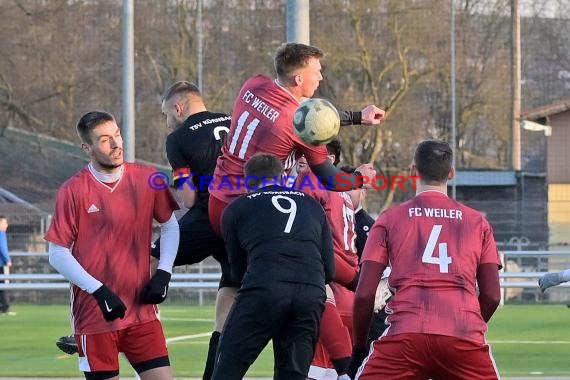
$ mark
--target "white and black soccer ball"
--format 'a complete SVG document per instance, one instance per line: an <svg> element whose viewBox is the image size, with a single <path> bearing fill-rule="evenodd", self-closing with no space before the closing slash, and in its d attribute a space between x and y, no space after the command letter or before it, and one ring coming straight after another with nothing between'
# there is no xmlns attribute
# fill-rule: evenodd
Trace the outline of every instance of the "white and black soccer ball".
<svg viewBox="0 0 570 380"><path fill-rule="evenodd" d="M333 140L338 134L340 126L340 121L339 114L335 107L327 100L319 98L311 98L301 103L295 112L293 120L293 124L295 132L302 140L308 144L316 146L326 144Z"/></svg>

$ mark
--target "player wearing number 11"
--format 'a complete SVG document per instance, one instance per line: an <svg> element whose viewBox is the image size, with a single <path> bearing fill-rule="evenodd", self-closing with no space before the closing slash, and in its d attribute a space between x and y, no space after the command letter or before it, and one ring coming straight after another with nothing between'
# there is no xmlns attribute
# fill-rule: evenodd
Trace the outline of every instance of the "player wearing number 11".
<svg viewBox="0 0 570 380"><path fill-rule="evenodd" d="M341 191L347 191L346 182L338 181L340 170L334 167L327 158L326 146L311 146L301 140L293 131L293 116L302 99L312 97L323 79L320 61L324 54L322 50L313 46L296 43L285 43L276 50L274 64L277 77L273 79L263 75L258 75L248 79L243 85L233 106L231 127L220 157L218 158L212 184L210 188L209 213L211 223L214 230L219 231L220 225L219 221L224 207L233 200L247 192L246 186L239 186L245 162L257 152L268 152L277 156L287 171L293 167L297 159L304 155L314 174L321 180L333 182L325 184L333 189L342 187ZM346 111L340 112L341 125L378 125L385 118L385 112L374 105L370 105L357 112ZM377 174L371 164L363 164L356 169L364 177L372 178ZM359 186L355 175L348 175L354 188Z"/></svg>
<svg viewBox="0 0 570 380"><path fill-rule="evenodd" d="M252 157L245 165L245 175L255 177L248 181L248 187L258 189L234 201L227 207L222 219L222 229L230 264L233 281L241 283L235 303L229 315L220 340L212 380L241 380L249 367L272 338L275 358L275 379L305 380L313 354L325 301L325 286L334 276L334 262L331 233L325 213L318 202L302 192L288 189L275 185L268 186L262 178L281 177L284 169L278 158L270 154L260 153Z"/></svg>
<svg viewBox="0 0 570 380"><path fill-rule="evenodd" d="M489 321L500 301L499 269L502 267L490 224L482 214L452 199L447 196L447 180L453 178L452 151L447 143L436 140L426 140L416 148L411 174L420 176L416 197L383 213L372 226L361 260L361 273L354 306L354 346L349 374L354 374L360 362L368 355L355 377L360 380L381 379L498 379L498 374L484 335ZM368 331L373 313L375 292L383 271L389 262L392 268L389 285L394 294L386 306L389 326L382 336L372 343L369 352L365 347Z"/></svg>

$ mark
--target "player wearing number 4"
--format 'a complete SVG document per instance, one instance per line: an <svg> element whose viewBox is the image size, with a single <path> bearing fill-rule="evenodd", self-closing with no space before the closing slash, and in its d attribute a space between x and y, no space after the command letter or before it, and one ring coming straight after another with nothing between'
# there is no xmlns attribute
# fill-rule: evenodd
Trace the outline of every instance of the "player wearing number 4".
<svg viewBox="0 0 570 380"><path fill-rule="evenodd" d="M179 207L168 188L154 189L148 185L148 178L156 170L150 166L124 162L121 133L113 116L105 112L95 111L84 115L78 122L77 129L82 148L90 158L89 164L61 186L57 196L54 217L45 238L49 243L49 260L51 265L71 282L72 300L71 310L75 336L79 351L79 366L89 380L119 379L119 352L123 352L142 380L162 380L173 379L167 350L156 304L165 300L179 239L179 227L173 211ZM151 277L149 260L153 221L161 222L161 253L157 272Z"/></svg>
<svg viewBox="0 0 570 380"><path fill-rule="evenodd" d="M261 153L252 157L245 165L245 176L253 176L248 183L249 188L257 189L233 202L225 210L222 221L222 228L234 281L241 281L241 286L223 331L216 356L213 380L241 380L268 342L272 339L275 358L275 379L290 380L305 380L313 354L325 300L325 286L334 276L334 263L331 232L324 212L318 202L301 192L269 184L264 180L282 176L284 170L280 160L271 154Z"/></svg>
<svg viewBox="0 0 570 380"><path fill-rule="evenodd" d="M383 379L498 379L498 373L485 338L487 323L500 303L499 269L502 267L490 224L482 214L452 199L447 196L447 180L453 178L452 152L447 142L428 140L418 144L410 174L420 176L416 197L383 213L372 226L361 260L362 267L354 304L354 344L352 360L349 373L354 374L362 361L355 378L360 380ZM368 351L365 346L373 311L375 294L382 272L389 262L392 268L389 284L394 293L386 307L389 327L379 339L372 343Z"/></svg>

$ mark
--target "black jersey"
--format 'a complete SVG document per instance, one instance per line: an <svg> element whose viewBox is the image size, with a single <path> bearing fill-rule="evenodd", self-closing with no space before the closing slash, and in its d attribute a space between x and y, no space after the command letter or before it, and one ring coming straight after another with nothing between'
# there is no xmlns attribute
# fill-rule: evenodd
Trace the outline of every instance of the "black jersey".
<svg viewBox="0 0 570 380"><path fill-rule="evenodd" d="M357 254L360 259L370 230L375 221L365 210L362 208L355 213L355 226L356 238L355 243Z"/></svg>
<svg viewBox="0 0 570 380"><path fill-rule="evenodd" d="M230 125L230 116L222 113L215 113L204 111L190 116L184 121L183 125L167 136L166 149L168 159L173 171L174 187L179 188L192 184L197 192L197 203L207 207L209 194L208 185L212 177L216 164L217 158L221 153L221 148L225 141Z"/></svg>
<svg viewBox="0 0 570 380"><path fill-rule="evenodd" d="M308 284L322 287L334 277L334 261L331 232L324 210L317 201L302 192L287 189L277 186L269 186L238 198L227 206L222 217L222 230L230 263L233 281L242 281L242 288L261 286L271 281L277 281Z"/></svg>

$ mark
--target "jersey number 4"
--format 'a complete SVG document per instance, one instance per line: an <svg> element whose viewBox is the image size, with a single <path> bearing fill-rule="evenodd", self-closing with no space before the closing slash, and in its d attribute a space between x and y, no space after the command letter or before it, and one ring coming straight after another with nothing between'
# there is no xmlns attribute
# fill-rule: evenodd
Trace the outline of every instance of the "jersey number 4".
<svg viewBox="0 0 570 380"><path fill-rule="evenodd" d="M449 266L452 262L452 258L448 256L447 247L447 243L444 242L437 244L442 229L442 225L433 225L428 241L423 253L422 258L423 263L439 265L439 269L440 273L449 273ZM437 246L437 251L438 257L434 256L436 253L436 244Z"/></svg>

